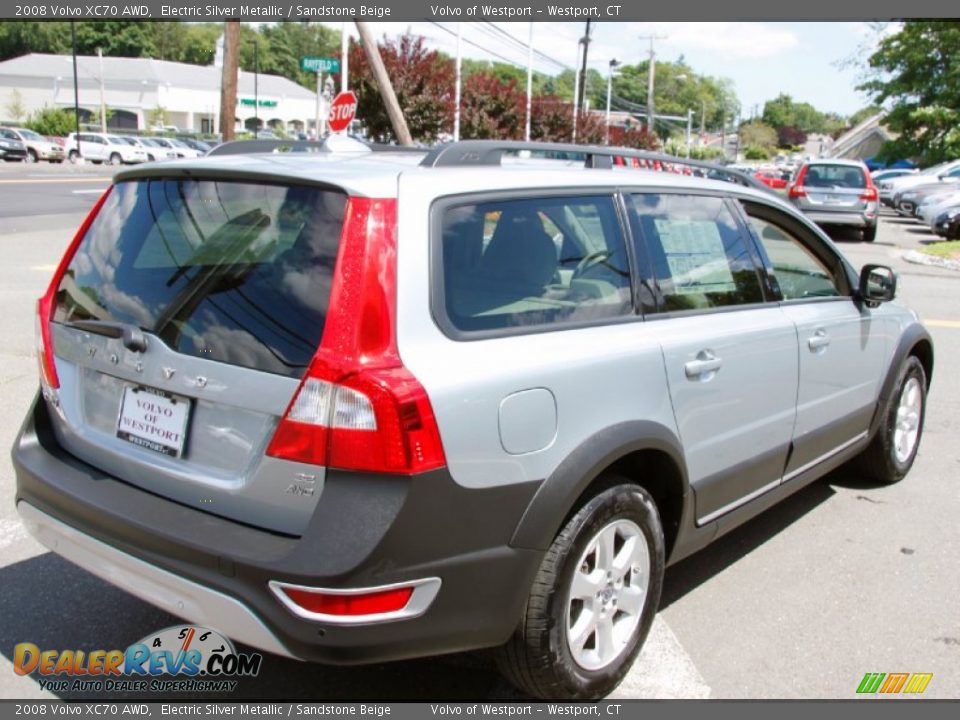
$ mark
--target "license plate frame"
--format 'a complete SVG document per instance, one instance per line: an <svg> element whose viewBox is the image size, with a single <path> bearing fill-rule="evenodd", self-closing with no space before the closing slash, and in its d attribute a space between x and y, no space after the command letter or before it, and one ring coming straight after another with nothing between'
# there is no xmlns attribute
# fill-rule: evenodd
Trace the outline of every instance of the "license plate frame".
<svg viewBox="0 0 960 720"><path fill-rule="evenodd" d="M142 448L173 458L182 457L186 443L192 404L191 399L162 390L142 385L126 385L123 390L118 413L116 436L120 439Z"/></svg>

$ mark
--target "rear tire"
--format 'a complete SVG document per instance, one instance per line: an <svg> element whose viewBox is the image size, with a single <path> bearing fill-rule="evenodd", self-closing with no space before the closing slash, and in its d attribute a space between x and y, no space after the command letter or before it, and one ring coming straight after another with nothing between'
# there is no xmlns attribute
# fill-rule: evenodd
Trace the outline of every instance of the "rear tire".
<svg viewBox="0 0 960 720"><path fill-rule="evenodd" d="M888 400L884 408L880 427L870 444L856 460L860 470L870 480L884 484L891 484L899 481L910 471L919 447L925 414L927 380L923 365L916 356L909 356L900 368L895 391Z"/></svg>
<svg viewBox="0 0 960 720"><path fill-rule="evenodd" d="M864 228L862 232L862 238L864 242L872 243L875 240L878 228L877 225L872 225Z"/></svg>
<svg viewBox="0 0 960 720"><path fill-rule="evenodd" d="M520 690L540 699L598 699L610 693L628 672L649 632L660 599L664 567L664 539L657 508L647 492L620 477L610 476L613 486L592 498L566 523L546 553L530 591L522 620L510 641L498 651L498 665L503 675Z"/></svg>
<svg viewBox="0 0 960 720"><path fill-rule="evenodd" d="M72 163L76 163L79 156L77 151L75 150L71 150L68 154L68 160Z"/></svg>

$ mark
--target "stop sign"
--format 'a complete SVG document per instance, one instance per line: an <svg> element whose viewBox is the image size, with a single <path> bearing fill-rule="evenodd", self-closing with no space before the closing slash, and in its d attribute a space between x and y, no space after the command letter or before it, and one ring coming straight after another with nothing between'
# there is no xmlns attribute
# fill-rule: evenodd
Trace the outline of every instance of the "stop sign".
<svg viewBox="0 0 960 720"><path fill-rule="evenodd" d="M347 128L355 116L357 105L357 99L355 95L352 91L345 91L338 94L333 100L328 117L329 126L331 131L335 132L339 132Z"/></svg>

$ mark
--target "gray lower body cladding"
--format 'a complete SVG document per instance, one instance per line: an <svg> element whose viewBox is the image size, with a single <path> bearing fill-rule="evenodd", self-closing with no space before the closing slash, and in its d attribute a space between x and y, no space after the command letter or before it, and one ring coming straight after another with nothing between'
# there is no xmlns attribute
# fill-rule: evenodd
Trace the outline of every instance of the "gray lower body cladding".
<svg viewBox="0 0 960 720"><path fill-rule="evenodd" d="M482 490L468 490L456 484L445 469L414 476L386 476L329 470L321 502L303 536L291 537L254 528L153 495L110 477L68 454L55 441L45 403L36 401L12 449L17 481L17 502L25 502L54 519L121 552L243 603L294 658L339 664L355 664L440 654L497 645L506 641L515 627L543 552L509 547L510 538L540 483L531 482ZM420 617L378 624L345 626L300 619L281 605L267 587L270 580L330 588L374 587L428 577L440 577L443 585L429 609Z"/></svg>

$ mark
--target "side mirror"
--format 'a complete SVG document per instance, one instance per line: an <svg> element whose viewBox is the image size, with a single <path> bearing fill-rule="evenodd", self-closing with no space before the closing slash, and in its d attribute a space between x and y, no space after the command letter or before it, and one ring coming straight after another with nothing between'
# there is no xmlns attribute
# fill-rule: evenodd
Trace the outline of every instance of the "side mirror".
<svg viewBox="0 0 960 720"><path fill-rule="evenodd" d="M897 280L895 272L888 266L873 264L868 264L863 267L860 274L858 292L859 298L869 303L876 304L893 300L896 294Z"/></svg>

